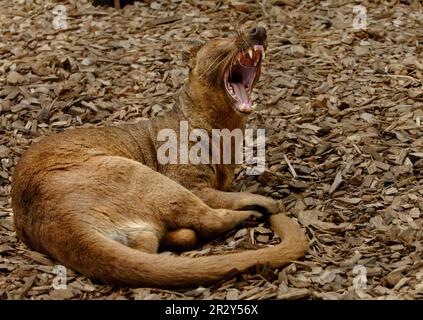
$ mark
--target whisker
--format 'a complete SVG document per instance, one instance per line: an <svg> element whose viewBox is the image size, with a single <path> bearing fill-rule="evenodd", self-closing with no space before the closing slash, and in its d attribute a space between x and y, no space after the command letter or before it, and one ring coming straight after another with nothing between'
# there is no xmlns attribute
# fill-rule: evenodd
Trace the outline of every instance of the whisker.
<svg viewBox="0 0 423 320"><path fill-rule="evenodd" d="M234 48L230 49L230 51L228 54L227 51L222 52L202 73L199 77L202 78L208 71L217 69L219 67L223 64L228 64L228 62L233 60L235 55L237 54L238 50L235 46ZM227 57L222 59L222 56L226 55L227 55Z"/></svg>
<svg viewBox="0 0 423 320"><path fill-rule="evenodd" d="M205 74L206 73L213 68L215 68L215 66L218 66L223 60L219 61L226 53L227 52L223 52L217 57L216 58L207 68L207 69L203 71L203 73L199 76L200 78L204 76Z"/></svg>
<svg viewBox="0 0 423 320"><path fill-rule="evenodd" d="M250 47L250 45L247 38L246 39L245 33L241 32L240 36L240 40L244 43L245 47L246 48L242 48L245 49Z"/></svg>

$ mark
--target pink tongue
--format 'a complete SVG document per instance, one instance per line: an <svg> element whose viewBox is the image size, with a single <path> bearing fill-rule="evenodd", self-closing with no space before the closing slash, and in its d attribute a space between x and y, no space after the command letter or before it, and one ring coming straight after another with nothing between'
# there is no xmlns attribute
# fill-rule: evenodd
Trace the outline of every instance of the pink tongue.
<svg viewBox="0 0 423 320"><path fill-rule="evenodd" d="M236 102L236 105L238 109L242 112L250 112L251 110L251 102L248 98L247 92L246 89L243 84L239 83L230 83L233 88L235 93L241 100Z"/></svg>
<svg viewBox="0 0 423 320"><path fill-rule="evenodd" d="M241 98L242 102L246 103L248 99L246 90L243 84L239 83L231 83L232 87L233 87L235 92L237 96Z"/></svg>

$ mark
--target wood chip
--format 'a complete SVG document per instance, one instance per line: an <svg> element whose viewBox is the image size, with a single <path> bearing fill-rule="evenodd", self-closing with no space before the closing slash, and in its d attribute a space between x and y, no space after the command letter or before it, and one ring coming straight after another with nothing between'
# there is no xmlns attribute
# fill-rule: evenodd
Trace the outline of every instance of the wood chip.
<svg viewBox="0 0 423 320"><path fill-rule="evenodd" d="M301 299L309 296L310 294L310 290L308 289L290 289L287 293L279 294L277 295L276 299L281 300L286 300Z"/></svg>
<svg viewBox="0 0 423 320"><path fill-rule="evenodd" d="M286 0L250 1L140 1L119 11L110 7L93 7L91 1L70 1L67 5L67 29L54 29L52 23L53 1L3 1L0 17L3 26L0 44L0 210L0 274L5 275L0 282L0 299L11 298L37 299L395 299L421 300L423 291L420 261L422 253L423 141L422 133L423 105L421 45L422 8L419 1L366 1L369 25L366 30L354 30L352 7L339 1ZM52 286L54 260L32 251L17 238L13 223L10 196L13 170L23 152L32 144L47 135L72 128L107 125L154 117L172 108L177 93L190 72L180 53L197 43L257 27L257 23L267 25L268 47L260 78L254 90L255 100L262 104L250 117L248 127L266 129L266 172L260 176L247 176L244 166L237 171L231 191L247 191L280 200L287 214L297 220L310 238L310 248L304 258L280 270L258 268L211 286L176 291L150 288L128 289L93 283L85 277L68 269L68 290L56 293ZM189 252L160 254L173 256L198 257L260 248L276 244L280 240L269 231L266 217L258 223L250 222ZM353 287L356 266L363 266L367 273L367 289L358 289Z"/></svg>

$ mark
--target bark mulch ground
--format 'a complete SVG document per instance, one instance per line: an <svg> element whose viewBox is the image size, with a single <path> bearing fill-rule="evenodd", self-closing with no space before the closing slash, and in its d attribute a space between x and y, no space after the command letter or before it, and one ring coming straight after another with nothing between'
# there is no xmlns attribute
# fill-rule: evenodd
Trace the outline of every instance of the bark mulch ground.
<svg viewBox="0 0 423 320"><path fill-rule="evenodd" d="M339 0L315 1L276 0L260 1L159 1L139 2L121 9L94 7L87 1L6 0L0 9L0 299L419 299L423 298L423 132L422 128L423 112L423 9L419 1L361 1L367 8L367 29L353 29L357 1ZM266 172L260 176L249 176L241 169L233 185L234 190L245 190L280 199L290 216L304 227L310 239L310 249L303 259L279 270L257 269L207 288L173 291L148 288L129 289L97 284L68 269L66 289L56 290L52 287L56 263L45 256L30 250L17 239L13 229L10 190L11 173L22 152L41 136L73 127L90 127L148 118L165 112L173 105L175 93L187 77L187 69L181 58L181 51L195 41L230 35L241 26L245 28L257 24L268 28L269 47L260 82L255 91L260 108L251 118L251 127L266 129ZM268 246L278 241L265 223L245 225L213 242L183 255L197 256ZM63 22L58 4L65 5L67 19Z"/></svg>

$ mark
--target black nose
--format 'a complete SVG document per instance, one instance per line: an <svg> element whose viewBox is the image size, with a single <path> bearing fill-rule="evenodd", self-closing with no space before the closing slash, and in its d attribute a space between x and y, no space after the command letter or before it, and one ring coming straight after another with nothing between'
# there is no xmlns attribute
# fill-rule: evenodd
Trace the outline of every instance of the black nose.
<svg viewBox="0 0 423 320"><path fill-rule="evenodd" d="M266 29L263 27L256 27L252 29L249 32L252 39L253 40L259 42L265 42L267 38Z"/></svg>

